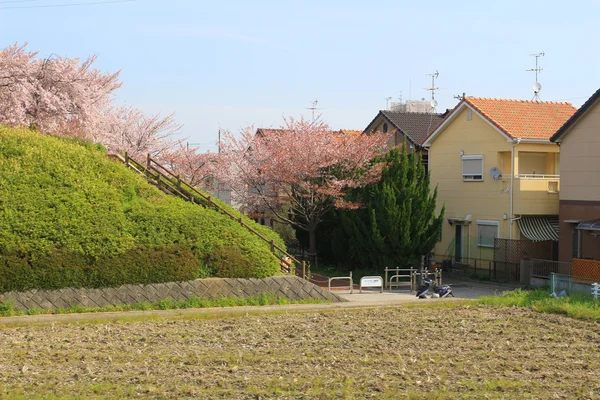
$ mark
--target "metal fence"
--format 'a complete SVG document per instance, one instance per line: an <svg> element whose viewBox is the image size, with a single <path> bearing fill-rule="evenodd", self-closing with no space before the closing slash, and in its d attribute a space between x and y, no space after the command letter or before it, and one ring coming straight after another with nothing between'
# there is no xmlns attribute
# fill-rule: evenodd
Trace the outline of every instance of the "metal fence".
<svg viewBox="0 0 600 400"><path fill-rule="evenodd" d="M468 257L461 257L459 262L453 256L434 255L434 259L451 275L461 275L478 279L482 279L505 282L512 281L520 281L520 262L513 263L513 262L496 261L491 259L487 259Z"/></svg>
<svg viewBox="0 0 600 400"><path fill-rule="evenodd" d="M559 296L563 292L569 295L573 293L581 293L592 294L592 284L596 282L592 279L554 273L550 273L550 292Z"/></svg>
<svg viewBox="0 0 600 400"><path fill-rule="evenodd" d="M572 273L572 267L571 263L567 262L537 259L529 259L530 267L530 273L532 277L542 278L546 278L550 277L551 272L552 273L570 276Z"/></svg>

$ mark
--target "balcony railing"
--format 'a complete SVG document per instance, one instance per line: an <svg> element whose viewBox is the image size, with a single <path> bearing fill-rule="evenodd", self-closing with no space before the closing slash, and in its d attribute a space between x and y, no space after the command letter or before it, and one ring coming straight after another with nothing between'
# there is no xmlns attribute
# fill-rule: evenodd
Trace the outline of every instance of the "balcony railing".
<svg viewBox="0 0 600 400"><path fill-rule="evenodd" d="M550 179L554 180L558 180L560 179L560 175L546 174L516 174L515 178L524 179L535 179L546 180Z"/></svg>

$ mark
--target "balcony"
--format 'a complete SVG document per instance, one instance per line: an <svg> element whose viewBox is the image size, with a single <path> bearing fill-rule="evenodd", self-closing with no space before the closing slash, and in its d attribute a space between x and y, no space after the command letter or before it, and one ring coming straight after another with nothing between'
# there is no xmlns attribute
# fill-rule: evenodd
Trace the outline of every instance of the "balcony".
<svg viewBox="0 0 600 400"><path fill-rule="evenodd" d="M514 213L520 215L557 215L559 210L559 203L560 179L559 175L539 174L516 174L514 180L514 194L513 198L514 204Z"/></svg>

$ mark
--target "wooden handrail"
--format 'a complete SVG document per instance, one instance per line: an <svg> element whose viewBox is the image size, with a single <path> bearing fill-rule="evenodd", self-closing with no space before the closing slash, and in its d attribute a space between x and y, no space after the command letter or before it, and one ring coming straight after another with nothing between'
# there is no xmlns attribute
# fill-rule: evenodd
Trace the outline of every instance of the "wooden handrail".
<svg viewBox="0 0 600 400"><path fill-rule="evenodd" d="M292 272L292 262L302 265L302 277L306 279L304 263L300 261L290 254L283 248L279 246L244 222L242 217L238 217L212 200L212 197L199 191L159 163L148 154L146 166L130 157L125 153L124 157L118 154L114 155L116 159L124 163L125 165L139 173L146 176L146 179L153 183L160 182L162 187L166 187L175 195L187 201L191 201L195 203L194 198L208 202L208 205L213 207L227 215L239 223L253 234L269 244L271 252L276 255L280 262L287 265L288 272ZM274 252L278 251L283 255L277 256ZM289 263L285 258L290 259ZM167 175L161 171L166 171ZM183 193L188 191L189 194Z"/></svg>

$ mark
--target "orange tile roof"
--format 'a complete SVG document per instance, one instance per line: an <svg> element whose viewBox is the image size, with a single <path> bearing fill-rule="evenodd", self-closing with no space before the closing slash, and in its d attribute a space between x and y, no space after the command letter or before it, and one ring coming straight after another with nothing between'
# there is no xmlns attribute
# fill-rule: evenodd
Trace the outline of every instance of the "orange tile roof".
<svg viewBox="0 0 600 400"><path fill-rule="evenodd" d="M364 132L361 130L343 129L340 129L339 132L344 135L351 136L355 136L353 137L359 136Z"/></svg>
<svg viewBox="0 0 600 400"><path fill-rule="evenodd" d="M499 129L511 138L549 140L556 131L578 110L569 103L563 102L542 102L519 100L466 97L464 101L475 109Z"/></svg>

